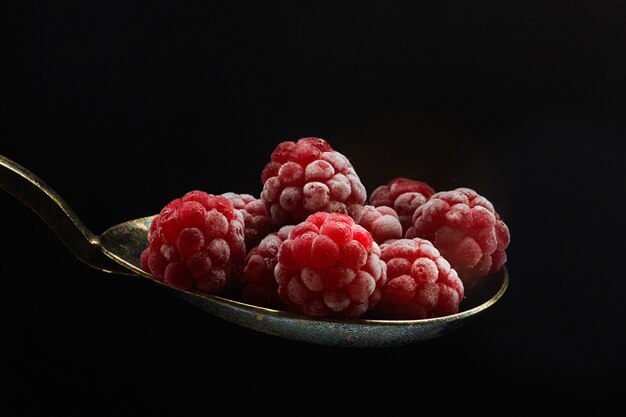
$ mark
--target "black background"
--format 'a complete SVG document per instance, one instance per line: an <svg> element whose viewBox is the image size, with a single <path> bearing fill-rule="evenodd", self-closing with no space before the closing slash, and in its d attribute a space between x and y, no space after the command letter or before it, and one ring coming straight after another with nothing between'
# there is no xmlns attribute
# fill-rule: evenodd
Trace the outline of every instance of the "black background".
<svg viewBox="0 0 626 417"><path fill-rule="evenodd" d="M443 337L415 345L375 349L352 349L305 344L254 332L215 318L141 279L105 274L79 262L37 216L8 194L0 192L0 268L3 317L2 372L15 412L101 410L111 415L131 411L192 411L223 414L243 410L267 413L372 409L423 412L426 403L441 411L448 409L513 412L551 408L562 411L588 405L598 410L618 404L625 381L623 236L626 135L626 6L623 2L477 1L245 2L86 1L78 2L4 2L2 8L2 71L0 153L27 167L61 195L89 229L97 234L122 221L157 213L164 204L192 189L257 194L261 191L260 173L277 143L306 136L323 137L351 160L368 191L398 175L419 179L440 190L468 185L489 198L511 230L507 265L512 279L504 297L481 317Z"/></svg>

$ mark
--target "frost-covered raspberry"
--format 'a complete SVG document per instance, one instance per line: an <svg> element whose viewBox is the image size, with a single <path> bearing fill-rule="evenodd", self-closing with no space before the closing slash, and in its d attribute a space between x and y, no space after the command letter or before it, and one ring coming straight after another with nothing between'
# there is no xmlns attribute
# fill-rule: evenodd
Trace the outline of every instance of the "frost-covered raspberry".
<svg viewBox="0 0 626 417"><path fill-rule="evenodd" d="M369 232L355 223L347 214L319 212L311 215L292 229L288 238L280 246L275 274L279 295L289 310L313 317L358 318L375 306L380 299L380 290L386 279L386 266L379 258L380 248L373 240Z"/></svg>
<svg viewBox="0 0 626 417"><path fill-rule="evenodd" d="M230 284L234 269L239 267L245 255L244 227L242 214L236 210L228 199L198 190L194 190L168 203L153 220L148 232L149 246L141 253L141 268L174 288L186 290L194 289L213 294L221 293Z"/></svg>
<svg viewBox="0 0 626 417"><path fill-rule="evenodd" d="M371 205L360 206L356 205L352 207L349 213L356 223L368 230L376 243L381 244L390 239L398 239L403 237L403 230L397 214L391 207L385 206L375 207Z"/></svg>
<svg viewBox="0 0 626 417"><path fill-rule="evenodd" d="M413 217L413 226L406 232L406 238L418 237L430 240L456 271L464 283L466 289L472 286L481 278L498 271L506 261L506 250L510 241L509 229L495 210L491 202L470 188L458 188L454 190L436 193L424 204L417 209Z"/></svg>
<svg viewBox="0 0 626 417"><path fill-rule="evenodd" d="M387 283L383 286L381 299L374 311L386 318L399 319L420 319L445 316L458 312L460 303L464 296L464 287L456 272L440 254L430 241L418 238L408 239L404 238L390 241L381 245L381 259L387 263Z"/></svg>
<svg viewBox="0 0 626 417"><path fill-rule="evenodd" d="M403 237L408 228L412 226L412 217L416 209L427 201L435 192L433 188L424 182L402 177L396 177L387 183L376 188L372 192L370 198L370 204L376 207L383 206L388 206L393 208L396 212L403 228Z"/></svg>
<svg viewBox="0 0 626 417"><path fill-rule="evenodd" d="M363 205L366 200L366 190L350 161L342 154L334 150L325 139L308 137L294 141L286 141L279 144L272 153L271 160L264 168L261 175L263 190L260 197L276 227L298 223L305 220L308 215L321 211L347 214L349 205Z"/></svg>
<svg viewBox="0 0 626 417"><path fill-rule="evenodd" d="M221 194L231 202L236 210L240 211L243 216L244 222L244 235L247 251L258 245L265 236L274 231L273 223L267 212L264 204L260 199L249 194L241 194L230 192Z"/></svg>
<svg viewBox="0 0 626 417"><path fill-rule="evenodd" d="M250 250L246 256L243 269L243 273L240 279L240 296L241 300L247 303L263 307L280 309L284 306L278 295L278 285L273 274L278 260L278 253L281 243L288 238L290 231L296 226L288 225L279 229L278 232L273 232L264 237L259 244Z"/></svg>

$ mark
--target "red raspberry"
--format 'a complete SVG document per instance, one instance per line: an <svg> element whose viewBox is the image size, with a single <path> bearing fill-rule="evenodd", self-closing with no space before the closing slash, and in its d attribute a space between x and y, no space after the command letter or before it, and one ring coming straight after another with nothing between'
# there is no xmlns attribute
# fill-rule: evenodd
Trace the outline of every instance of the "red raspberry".
<svg viewBox="0 0 626 417"><path fill-rule="evenodd" d="M239 211L243 215L244 223L244 237L247 251L258 245L265 236L274 231L272 221L267 212L265 206L261 200L249 194L239 194L231 192L221 194L225 197L232 203L235 209Z"/></svg>
<svg viewBox="0 0 626 417"><path fill-rule="evenodd" d="M238 267L245 255L245 246L242 216L225 197L213 195L202 191L194 190L168 203L153 220L148 232L149 245L140 256L142 269L175 288L185 290L194 288L207 293L216 294L225 290L230 282L234 269Z"/></svg>
<svg viewBox="0 0 626 417"><path fill-rule="evenodd" d="M280 309L284 307L278 295L278 285L274 276L274 270L278 261L278 253L281 243L288 238L290 231L296 226L290 225L281 227L278 232L271 233L264 237L259 244L250 250L247 255L244 262L243 274L241 277L241 298L244 302L255 305L264 307Z"/></svg>
<svg viewBox="0 0 626 417"><path fill-rule="evenodd" d="M451 268L447 260L443 258L430 241L418 238L408 239L391 240L381 245L381 259L387 264L387 281L382 290L382 297L375 311L381 314L386 318L401 319L420 319L444 316L458 312L460 303L464 296L464 287L455 270Z"/></svg>
<svg viewBox="0 0 626 417"><path fill-rule="evenodd" d="M406 233L407 238L418 237L430 240L456 271L465 284L466 289L472 286L481 278L498 271L506 261L506 250L510 241L509 229L495 210L491 202L470 188L458 188L451 191L440 192L434 195L424 204L417 209L413 217L413 225Z"/></svg>
<svg viewBox="0 0 626 417"><path fill-rule="evenodd" d="M370 197L370 203L374 206L388 206L393 208L396 212L403 228L403 237L408 228L412 226L412 217L416 209L427 201L436 191L427 184L423 182L402 177L396 177L386 184L375 188Z"/></svg>
<svg viewBox="0 0 626 417"><path fill-rule="evenodd" d="M264 168L261 175L263 190L260 197L276 227L298 223L305 220L308 215L321 211L328 212L347 213L350 205L363 205L366 200L366 190L348 159L342 154L334 150L326 140L319 138L302 138L296 142L286 141L279 144L272 153L271 160Z"/></svg>
<svg viewBox="0 0 626 417"><path fill-rule="evenodd" d="M371 205L360 206L356 205L350 210L350 214L356 223L368 230L376 243L381 244L390 239L398 239L403 237L403 230L397 214L394 209L387 206L383 206L375 207Z"/></svg>
<svg viewBox="0 0 626 417"><path fill-rule="evenodd" d="M386 279L386 266L379 258L380 248L373 240L371 234L361 226L355 224L353 219L347 215L338 213L318 212L307 217L305 221L295 226L280 247L278 255L278 263L275 270L275 277L279 286L278 291L280 297L290 310L312 317L358 318L376 305L380 299L380 290Z"/></svg>

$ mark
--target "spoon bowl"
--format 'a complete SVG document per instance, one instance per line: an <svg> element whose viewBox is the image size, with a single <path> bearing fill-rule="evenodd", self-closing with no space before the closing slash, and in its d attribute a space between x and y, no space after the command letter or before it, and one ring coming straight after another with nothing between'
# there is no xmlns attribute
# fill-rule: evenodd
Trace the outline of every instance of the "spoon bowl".
<svg viewBox="0 0 626 417"><path fill-rule="evenodd" d="M506 267L482 280L479 285L467 289L458 313L442 317L414 320L395 320L359 319L350 320L318 319L248 304L217 295L212 295L193 290L177 290L156 279L141 268L140 257L147 244L147 232L155 215L127 221L111 227L99 235L90 232L60 196L31 172L0 154L0 187L14 196L39 215L74 254L77 258L92 267L105 272L135 276L162 287L173 294L217 317L252 330L288 339L316 344L352 347L380 347L404 345L425 341L445 334L461 326L485 311L500 299L508 287L509 277Z"/></svg>

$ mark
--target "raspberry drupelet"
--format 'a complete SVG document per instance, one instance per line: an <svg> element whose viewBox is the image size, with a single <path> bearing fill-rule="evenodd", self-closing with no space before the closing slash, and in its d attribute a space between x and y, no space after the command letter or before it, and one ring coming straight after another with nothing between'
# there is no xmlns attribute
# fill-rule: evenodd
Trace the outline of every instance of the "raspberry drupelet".
<svg viewBox="0 0 626 417"><path fill-rule="evenodd" d="M225 197L232 203L235 209L239 211L243 215L244 223L244 237L247 251L258 245L265 236L274 231L273 223L267 212L264 204L260 199L249 194L241 194L230 192L221 194Z"/></svg>
<svg viewBox="0 0 626 417"><path fill-rule="evenodd" d="M403 237L403 230L398 216L393 208L386 206L375 207L371 205L360 206L356 205L350 211L350 216L354 219L356 223L368 230L376 243L381 244L390 239L398 239Z"/></svg>
<svg viewBox="0 0 626 417"><path fill-rule="evenodd" d="M243 215L236 210L227 198L210 194L199 190L194 190L168 203L153 220L148 231L148 247L142 252L141 259L142 269L174 288L185 290L194 289L211 294L221 293L228 288L235 271L240 270L245 254Z"/></svg>
<svg viewBox="0 0 626 417"><path fill-rule="evenodd" d="M412 218L415 211L418 207L426 202L435 192L433 188L424 182L402 177L396 177L388 182L387 184L376 187L372 192L370 196L370 204L376 207L383 206L389 206L395 210L402 225L404 236L408 228L412 226Z"/></svg>
<svg viewBox="0 0 626 417"><path fill-rule="evenodd" d="M281 243L288 238L290 231L296 226L290 225L281 227L277 232L273 232L264 237L259 244L250 250L246 256L244 263L243 272L240 278L240 296L241 300L247 303L263 307L282 309L283 304L278 295L278 285L274 276L274 271L278 261L278 253Z"/></svg>
<svg viewBox="0 0 626 417"><path fill-rule="evenodd" d="M298 223L305 220L308 215L321 211L347 214L350 205L363 205L367 199L366 190L350 161L342 154L334 150L328 142L321 138L308 137L293 141L286 141L277 145L271 155L271 160L264 168L261 175L263 187L260 197L264 203L275 227Z"/></svg>
<svg viewBox="0 0 626 417"><path fill-rule="evenodd" d="M499 271L506 261L506 249L511 241L508 227L501 219L491 202L470 188L458 188L453 190L438 192L415 211L413 218L413 226L406 232L406 238L418 237L430 240L456 271L467 289L489 274Z"/></svg>
<svg viewBox="0 0 626 417"><path fill-rule="evenodd" d="M360 317L374 307L380 299L382 286L386 280L386 265L380 259L380 249L367 230L356 224L350 216L339 213L318 212L309 216L291 230L289 237L280 246L275 274L278 285L278 294L289 310L311 317L321 317L352 319Z"/></svg>
<svg viewBox="0 0 626 417"><path fill-rule="evenodd" d="M460 303L464 296L464 287L456 272L440 254L430 241L418 238L408 239L404 238L386 242L381 245L381 258L387 265L387 281L383 287L381 300L375 308L375 313L387 319L421 319L445 316L458 312Z"/></svg>

